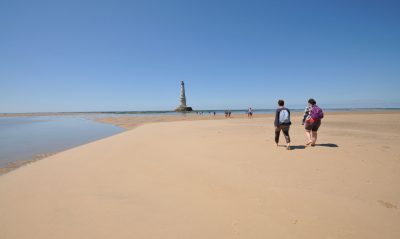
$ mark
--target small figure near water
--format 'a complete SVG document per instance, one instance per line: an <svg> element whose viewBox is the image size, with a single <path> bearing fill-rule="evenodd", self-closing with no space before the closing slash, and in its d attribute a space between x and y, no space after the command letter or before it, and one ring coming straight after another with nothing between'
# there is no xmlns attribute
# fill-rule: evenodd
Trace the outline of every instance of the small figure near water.
<svg viewBox="0 0 400 239"><path fill-rule="evenodd" d="M248 118L251 119L252 119L253 114L253 110L250 106L247 113L248 114Z"/></svg>
<svg viewBox="0 0 400 239"><path fill-rule="evenodd" d="M284 106L284 100L279 100L278 103L279 108L276 109L275 119L274 123L275 129L275 140L277 147L279 143L280 133L282 131L285 137L286 142L287 144L286 149L291 150L290 142L289 129L291 124L290 115L290 110L285 107Z"/></svg>

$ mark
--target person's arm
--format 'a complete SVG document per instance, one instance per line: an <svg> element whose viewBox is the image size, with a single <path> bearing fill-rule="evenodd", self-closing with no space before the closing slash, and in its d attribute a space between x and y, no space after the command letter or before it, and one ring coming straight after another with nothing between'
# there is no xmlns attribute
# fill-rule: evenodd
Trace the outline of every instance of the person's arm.
<svg viewBox="0 0 400 239"><path fill-rule="evenodd" d="M307 107L304 112L302 123L303 124L304 124L306 119L309 114L309 107Z"/></svg>
<svg viewBox="0 0 400 239"><path fill-rule="evenodd" d="M278 127L279 125L279 114L280 110L278 109L277 108L276 112L274 124L275 127Z"/></svg>

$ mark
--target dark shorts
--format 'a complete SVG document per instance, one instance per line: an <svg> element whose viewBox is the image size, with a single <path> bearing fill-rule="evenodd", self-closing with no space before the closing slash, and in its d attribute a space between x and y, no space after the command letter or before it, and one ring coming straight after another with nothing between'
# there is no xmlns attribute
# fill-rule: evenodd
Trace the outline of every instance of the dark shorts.
<svg viewBox="0 0 400 239"><path fill-rule="evenodd" d="M314 132L318 131L319 128L321 124L321 120L317 120L312 123L310 123L306 122L305 125L305 129L309 131L314 131Z"/></svg>

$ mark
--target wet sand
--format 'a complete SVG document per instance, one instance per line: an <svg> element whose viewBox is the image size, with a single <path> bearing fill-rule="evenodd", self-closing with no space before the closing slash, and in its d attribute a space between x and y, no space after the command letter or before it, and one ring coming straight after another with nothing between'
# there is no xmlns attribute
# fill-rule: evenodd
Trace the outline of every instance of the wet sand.
<svg viewBox="0 0 400 239"><path fill-rule="evenodd" d="M319 142L316 147L304 147L305 137L303 128L300 124L301 114L294 114L291 132L293 151L274 146L272 116L258 116L250 121L246 118L206 120L159 119L148 124L129 123L130 119L114 124L122 124L135 129L57 154L0 176L0 238L230 238L400 238L400 147L400 112L327 113L320 130Z"/></svg>
<svg viewBox="0 0 400 239"><path fill-rule="evenodd" d="M55 154L56 153L43 153L45 154L41 154L35 155L36 156L31 159L25 160L19 160L12 162L7 163L5 166L1 167L0 168L0 176L11 171L26 165L33 163L37 161L45 158Z"/></svg>
<svg viewBox="0 0 400 239"><path fill-rule="evenodd" d="M150 123L167 122L186 121L209 120L219 120L226 119L230 120L235 119L249 119L246 113L238 114L239 113L232 114L230 118L226 118L223 114L220 113L215 116L211 114L197 115L199 114L191 113L190 114L172 115L146 116L139 116L129 115L123 116L119 115L112 117L100 117L93 119L98 122L103 123L111 124L127 129L133 129L141 125ZM379 115L395 114L400 113L400 111L394 111L386 110L384 111L362 111L356 112L352 111L346 112L325 112L329 115L350 115L358 117L361 115L371 115L381 114ZM272 113L268 114L262 113L264 114L255 113L252 118L254 119L259 118L272 119L275 115ZM292 116L301 118L304 112L292 112Z"/></svg>
<svg viewBox="0 0 400 239"><path fill-rule="evenodd" d="M133 129L141 125L151 123L167 122L186 121L213 120L230 119L242 119L247 118L247 114L233 114L230 118L226 118L222 113L218 114L215 116L211 114L198 115L194 113L189 114L173 115L147 116L126 116L104 117L100 117L94 120L98 122L111 124L127 129ZM255 118L265 118L271 117L272 114L258 114L253 116Z"/></svg>

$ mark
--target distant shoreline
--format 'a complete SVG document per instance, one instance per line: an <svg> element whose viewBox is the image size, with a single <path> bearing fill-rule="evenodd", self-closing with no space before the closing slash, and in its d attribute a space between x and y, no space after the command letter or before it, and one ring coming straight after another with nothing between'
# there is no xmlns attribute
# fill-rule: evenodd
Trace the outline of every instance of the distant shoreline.
<svg viewBox="0 0 400 239"><path fill-rule="evenodd" d="M174 111L100 111L78 112L44 112L22 113L0 113L0 117L23 117L46 116L76 116L95 115L99 115L103 114L107 115L111 114L112 115L149 115L182 115L186 114L190 115L194 115L198 112L206 113L211 112L222 113L227 110L216 110L214 109L208 110L195 110L190 113L178 113ZM323 108L327 112L377 112L400 111L400 108ZM256 114L271 113L275 111L275 109L253 109L254 113ZM243 113L247 112L247 109L226 109L230 111L235 114L239 113ZM305 109L294 108L296 109L290 109L294 112L301 112Z"/></svg>

